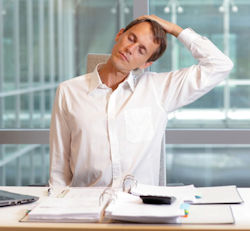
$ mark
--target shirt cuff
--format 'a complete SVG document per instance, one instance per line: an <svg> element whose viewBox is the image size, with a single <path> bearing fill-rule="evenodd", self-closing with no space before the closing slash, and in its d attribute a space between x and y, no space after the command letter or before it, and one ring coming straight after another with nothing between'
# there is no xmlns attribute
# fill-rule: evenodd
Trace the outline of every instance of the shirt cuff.
<svg viewBox="0 0 250 231"><path fill-rule="evenodd" d="M179 34L177 38L178 38L178 40L184 44L187 48L190 48L192 42L196 39L200 37L202 37L190 28L187 28L185 29Z"/></svg>

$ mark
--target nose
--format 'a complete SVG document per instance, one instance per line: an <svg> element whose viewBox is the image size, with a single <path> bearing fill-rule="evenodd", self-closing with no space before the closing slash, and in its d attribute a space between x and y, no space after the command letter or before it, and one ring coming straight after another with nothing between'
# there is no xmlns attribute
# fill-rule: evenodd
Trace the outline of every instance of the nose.
<svg viewBox="0 0 250 231"><path fill-rule="evenodd" d="M129 52L127 53L132 54L136 48L136 44L134 42L133 44L129 44L126 48L126 52Z"/></svg>

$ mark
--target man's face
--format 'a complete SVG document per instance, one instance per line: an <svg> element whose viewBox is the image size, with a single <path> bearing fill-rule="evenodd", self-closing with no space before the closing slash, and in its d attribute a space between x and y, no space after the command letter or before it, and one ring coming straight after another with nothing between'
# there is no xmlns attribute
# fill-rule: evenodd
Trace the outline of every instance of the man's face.
<svg viewBox="0 0 250 231"><path fill-rule="evenodd" d="M151 65L153 63L147 61L155 51L159 45L153 42L153 33L151 30L151 26L148 22L145 22L135 25L125 32L124 33L122 28L115 38L116 43L113 48L112 53L111 59L114 66L120 71L124 73L127 73L134 69L139 68L143 69Z"/></svg>

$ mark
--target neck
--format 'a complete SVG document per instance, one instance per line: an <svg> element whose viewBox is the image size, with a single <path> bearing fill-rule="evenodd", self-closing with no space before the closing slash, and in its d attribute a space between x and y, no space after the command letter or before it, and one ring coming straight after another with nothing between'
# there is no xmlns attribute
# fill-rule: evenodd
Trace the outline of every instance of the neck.
<svg viewBox="0 0 250 231"><path fill-rule="evenodd" d="M117 70L113 64L112 63L110 59L109 59L107 63L102 66L101 67L98 71L99 73L99 75L103 83L114 90L118 87L118 85L126 79L129 74L130 73L124 73L121 71Z"/></svg>

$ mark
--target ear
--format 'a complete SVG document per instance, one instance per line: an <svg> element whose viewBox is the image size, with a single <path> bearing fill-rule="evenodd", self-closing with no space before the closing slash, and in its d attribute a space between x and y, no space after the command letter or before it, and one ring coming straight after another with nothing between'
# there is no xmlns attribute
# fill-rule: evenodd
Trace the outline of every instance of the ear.
<svg viewBox="0 0 250 231"><path fill-rule="evenodd" d="M121 35L122 33L123 35L124 29L123 27L121 30L120 28L120 30L117 34L115 38L116 43Z"/></svg>
<svg viewBox="0 0 250 231"><path fill-rule="evenodd" d="M147 62L140 67L138 68L142 69L145 69L153 64L153 62Z"/></svg>

